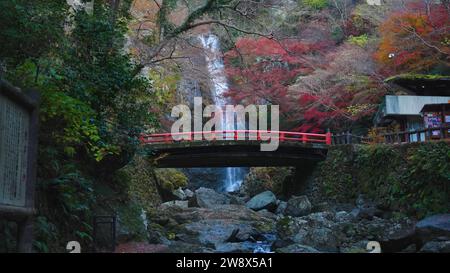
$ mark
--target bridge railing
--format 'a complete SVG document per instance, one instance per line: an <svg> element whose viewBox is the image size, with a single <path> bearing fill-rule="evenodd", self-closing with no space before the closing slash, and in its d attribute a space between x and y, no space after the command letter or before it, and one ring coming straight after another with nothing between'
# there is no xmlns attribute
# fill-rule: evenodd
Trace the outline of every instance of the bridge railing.
<svg viewBox="0 0 450 273"><path fill-rule="evenodd" d="M450 126L440 126L442 127L428 128L424 128L415 130L407 131L392 132L380 135L385 143L392 144L410 143L413 142L425 142L437 140L446 140L450 139Z"/></svg>
<svg viewBox="0 0 450 273"><path fill-rule="evenodd" d="M281 142L290 142L313 143L322 143L327 145L331 145L331 133L320 134L282 131L245 130L225 130L221 131L210 131L188 132L169 133L151 134L144 134L140 136L140 142L144 144L167 143L193 141L203 141L226 140L248 140L267 141L277 139Z"/></svg>
<svg viewBox="0 0 450 273"><path fill-rule="evenodd" d="M332 136L332 145L356 144L379 143L394 144L398 144L418 142L425 142L439 140L450 140L450 126L440 126L442 127L428 128L418 129L416 130L391 132L380 134L374 137L365 136L361 136L355 135L350 132L337 133Z"/></svg>

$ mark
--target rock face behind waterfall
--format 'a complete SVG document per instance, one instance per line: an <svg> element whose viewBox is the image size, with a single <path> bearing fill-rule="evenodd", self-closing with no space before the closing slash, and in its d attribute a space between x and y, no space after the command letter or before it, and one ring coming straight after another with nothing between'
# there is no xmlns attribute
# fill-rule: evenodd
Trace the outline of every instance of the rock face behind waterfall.
<svg viewBox="0 0 450 273"><path fill-rule="evenodd" d="M223 168L186 168L181 170L185 173L189 180L188 186L191 190L195 190L201 187L211 188L219 192L223 187L223 182L225 179L225 173Z"/></svg>

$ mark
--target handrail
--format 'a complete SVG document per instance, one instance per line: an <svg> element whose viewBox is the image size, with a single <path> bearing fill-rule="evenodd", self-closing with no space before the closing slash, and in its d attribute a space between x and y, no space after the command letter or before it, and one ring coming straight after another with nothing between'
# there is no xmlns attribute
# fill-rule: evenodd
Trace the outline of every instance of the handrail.
<svg viewBox="0 0 450 273"><path fill-rule="evenodd" d="M381 137L383 142L388 144L399 143L424 142L437 139L449 139L450 135L449 130L450 130L450 126L442 126L440 127L419 129L408 131L388 132L390 133L381 134L377 137ZM333 145L351 144L366 143L374 141L371 137L354 135L350 132L346 132L333 135L332 140ZM436 136L431 132L436 132L439 131L439 132Z"/></svg>
<svg viewBox="0 0 450 273"><path fill-rule="evenodd" d="M350 132L340 133L332 135L330 132L323 134L298 132L280 131L254 130L223 130L221 131L200 131L186 132L168 133L146 134L141 135L139 139L142 144L185 142L213 140L235 140L250 139L251 134L257 134L252 136L253 140L262 141L276 139L282 142L322 143L328 145L358 144L363 143L368 143L372 141L371 137L354 135ZM440 127L419 129L410 131L393 132L380 135L384 143L399 143L422 142L437 139L446 139L450 138L450 126L444 126ZM180 140L175 140L173 136L189 136L189 138L184 138ZM440 131L439 136L433 136L431 132ZM196 138L199 134L202 138Z"/></svg>
<svg viewBox="0 0 450 273"><path fill-rule="evenodd" d="M287 141L309 143L323 143L331 146L331 133L320 134L314 133L293 132L285 131L250 130L223 130L221 131L202 131L186 132L168 133L144 134L140 136L140 142L143 144L162 143L160 142L168 143L184 141L188 141L217 140L243 140L241 138L253 140L249 137L254 134L252 137L259 141L277 139L283 142ZM173 137L176 136L189 136L189 139L175 140ZM201 139L196 138L197 135L201 135Z"/></svg>
<svg viewBox="0 0 450 273"><path fill-rule="evenodd" d="M384 139L386 143L401 143L420 142L424 142L429 141L435 139L445 139L450 138L450 134L448 131L450 130L450 126L442 126L440 127L430 128L426 128L418 129L410 131L403 131L386 133L381 135ZM412 141L411 136L416 137L416 140ZM433 132L438 132L438 135L433 135Z"/></svg>

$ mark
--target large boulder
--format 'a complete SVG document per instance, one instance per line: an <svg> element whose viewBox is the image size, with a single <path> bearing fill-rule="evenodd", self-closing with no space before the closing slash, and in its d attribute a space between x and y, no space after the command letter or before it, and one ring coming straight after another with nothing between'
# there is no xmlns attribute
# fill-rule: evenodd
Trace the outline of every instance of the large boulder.
<svg viewBox="0 0 450 273"><path fill-rule="evenodd" d="M193 192L189 189L185 189L184 192L184 196L185 194L186 198L190 198L194 197L194 192Z"/></svg>
<svg viewBox="0 0 450 273"><path fill-rule="evenodd" d="M172 194L179 200L185 200L187 197L185 193L181 187L180 187L177 189L172 191Z"/></svg>
<svg viewBox="0 0 450 273"><path fill-rule="evenodd" d="M450 253L450 240L440 241L436 241L431 241L426 243L420 250L420 252L427 253Z"/></svg>
<svg viewBox="0 0 450 273"><path fill-rule="evenodd" d="M285 214L288 215L296 217L308 215L311 211L311 204L307 197L303 195L304 196L294 196L290 199L288 200L286 209L285 210Z"/></svg>
<svg viewBox="0 0 450 273"><path fill-rule="evenodd" d="M366 253L368 252L367 248L369 241L367 240L363 240L355 242L354 242L348 245L341 248L340 247L340 252L343 253Z"/></svg>
<svg viewBox="0 0 450 273"><path fill-rule="evenodd" d="M270 233L274 231L274 221L261 216L259 213L245 207L237 205L219 205L212 208L202 208L196 207L169 209L159 210L159 218L153 220L165 228L166 234L171 233L175 235L174 240L182 241L186 243L203 246L207 248L215 249L216 245L229 242L237 242L258 240L261 234Z"/></svg>
<svg viewBox="0 0 450 273"><path fill-rule="evenodd" d="M354 220L354 218L352 214L345 211L339 211L335 213L335 218L337 222L341 222L345 223L346 222L350 222Z"/></svg>
<svg viewBox="0 0 450 273"><path fill-rule="evenodd" d="M417 243L415 232L413 228L407 227L399 227L399 230L392 231L380 238L377 238L381 245L382 250L389 253L394 252L399 252L403 250L412 245L416 245ZM387 231L390 228L386 228Z"/></svg>
<svg viewBox="0 0 450 273"><path fill-rule="evenodd" d="M186 231L186 235L180 239L187 242L192 243L198 243L202 245L209 246L214 246L218 244L225 243L230 237L233 232L238 229L240 233L244 236L244 234L258 234L258 230L254 227L252 222L245 221L232 219L206 219L194 222L185 224Z"/></svg>
<svg viewBox="0 0 450 273"><path fill-rule="evenodd" d="M195 198L196 204L198 207L207 208L212 208L217 206L222 205L230 204L230 199L225 195L208 188L201 187L195 191Z"/></svg>
<svg viewBox="0 0 450 273"><path fill-rule="evenodd" d="M337 251L341 241L340 238L342 236L335 223L334 215L330 212L319 212L317 213L312 213L306 216L300 217L285 217L280 219L277 223L277 232L278 236L281 240L288 241L298 244L310 246L321 251Z"/></svg>
<svg viewBox="0 0 450 273"><path fill-rule="evenodd" d="M184 208L188 208L188 201L175 200L173 201L169 201L161 204L160 207L161 208L165 209L166 208L171 208L175 207Z"/></svg>
<svg viewBox="0 0 450 273"><path fill-rule="evenodd" d="M424 243L438 237L445 237L450 238L450 214L440 214L438 215L434 215L426 218L418 222L415 227L416 229L416 233L420 240Z"/></svg>
<svg viewBox="0 0 450 273"><path fill-rule="evenodd" d="M283 201L280 201L275 212L275 214L284 214L287 206L287 202Z"/></svg>
<svg viewBox="0 0 450 273"><path fill-rule="evenodd" d="M274 211L276 208L277 199L275 195L270 191L266 191L257 195L252 198L246 203L246 207L256 211L264 209L266 209L270 211Z"/></svg>

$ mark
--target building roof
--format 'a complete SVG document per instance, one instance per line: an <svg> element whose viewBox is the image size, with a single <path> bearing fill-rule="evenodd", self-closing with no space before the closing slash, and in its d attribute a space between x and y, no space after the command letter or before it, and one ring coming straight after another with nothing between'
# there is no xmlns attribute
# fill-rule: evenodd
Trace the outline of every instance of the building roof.
<svg viewBox="0 0 450 273"><path fill-rule="evenodd" d="M439 112L443 110L444 108L450 110L450 97L449 99L449 103L444 103L432 104L428 104L424 105L420 112L422 113L425 112Z"/></svg>
<svg viewBox="0 0 450 273"><path fill-rule="evenodd" d="M402 74L387 78L384 82L398 86L402 88L407 92L413 95L417 95L421 96L425 95L434 96L445 96L450 95L450 76L440 75L409 74Z"/></svg>
<svg viewBox="0 0 450 273"><path fill-rule="evenodd" d="M425 105L443 104L447 104L450 100L450 96L412 96L406 95L398 96L386 95L384 100L374 118L374 123L379 124L383 123L385 119L388 119L401 116L421 116L421 111Z"/></svg>

